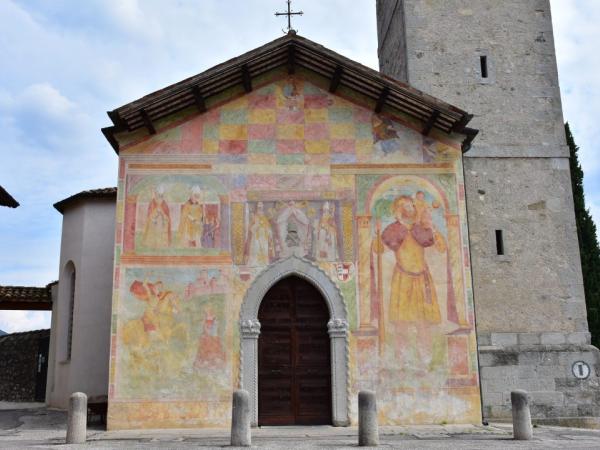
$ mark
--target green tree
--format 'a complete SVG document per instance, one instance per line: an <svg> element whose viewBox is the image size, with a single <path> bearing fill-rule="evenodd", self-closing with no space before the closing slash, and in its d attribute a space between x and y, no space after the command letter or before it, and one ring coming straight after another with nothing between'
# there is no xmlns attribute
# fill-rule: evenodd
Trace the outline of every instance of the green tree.
<svg viewBox="0 0 600 450"><path fill-rule="evenodd" d="M588 209L586 209L583 185L584 174L578 159L578 153L579 147L576 145L568 123L565 126L567 142L570 150L570 161L571 179L574 201L574 205L583 277L589 327L592 337L592 342L595 346L600 347L600 248L598 243L596 227Z"/></svg>

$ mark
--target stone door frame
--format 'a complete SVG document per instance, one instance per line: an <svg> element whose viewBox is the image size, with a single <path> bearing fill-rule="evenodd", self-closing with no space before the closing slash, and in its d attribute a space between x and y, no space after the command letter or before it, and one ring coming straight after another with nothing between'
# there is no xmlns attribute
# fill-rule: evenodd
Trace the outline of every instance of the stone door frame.
<svg viewBox="0 0 600 450"><path fill-rule="evenodd" d="M240 312L240 387L249 392L252 426L258 426L258 340L260 333L260 324L257 317L260 304L266 293L275 283L289 276L296 276L309 282L317 288L326 302L329 312L328 331L330 338L331 356L332 422L334 426L346 426L350 425L349 414L349 370L347 309L340 290L324 271L310 261L294 256L270 265L256 277L247 291Z"/></svg>

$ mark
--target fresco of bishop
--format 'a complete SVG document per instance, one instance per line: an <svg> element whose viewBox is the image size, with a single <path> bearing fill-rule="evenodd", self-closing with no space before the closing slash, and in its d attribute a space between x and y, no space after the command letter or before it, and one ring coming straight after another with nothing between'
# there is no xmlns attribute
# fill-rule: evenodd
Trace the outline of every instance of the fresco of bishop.
<svg viewBox="0 0 600 450"><path fill-rule="evenodd" d="M168 204L164 198L165 190L164 185L159 185L153 191L151 200L148 206L144 231L142 237L142 244L149 248L166 248L170 246L171 242L171 219Z"/></svg>
<svg viewBox="0 0 600 450"><path fill-rule="evenodd" d="M273 234L269 218L265 215L263 202L258 202L254 213L250 221L246 243L247 265L252 267L268 265L274 257L274 243Z"/></svg>
<svg viewBox="0 0 600 450"><path fill-rule="evenodd" d="M337 260L337 231L334 216L333 206L327 200L323 205L320 219L315 226L316 234L315 259L322 261L333 261Z"/></svg>

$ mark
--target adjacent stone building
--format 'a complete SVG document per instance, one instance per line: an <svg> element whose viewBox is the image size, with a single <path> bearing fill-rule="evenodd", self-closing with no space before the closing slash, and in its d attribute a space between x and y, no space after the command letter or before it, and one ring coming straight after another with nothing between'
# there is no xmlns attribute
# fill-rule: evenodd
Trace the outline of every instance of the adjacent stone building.
<svg viewBox="0 0 600 450"><path fill-rule="evenodd" d="M464 161L478 339L484 412L484 418L510 417L509 391L514 388L525 388L532 393L534 418L583 417L600 415L600 393L598 389L599 351L590 345L569 171L569 152L566 146L549 0L477 0L377 0L380 69L383 73L465 109L473 114L472 125L480 131ZM592 370L589 377L580 380L573 375L582 361Z"/></svg>
<svg viewBox="0 0 600 450"><path fill-rule="evenodd" d="M46 393L46 382L48 362L48 351L50 335L50 329L0 335L0 401L19 402L44 402Z"/></svg>

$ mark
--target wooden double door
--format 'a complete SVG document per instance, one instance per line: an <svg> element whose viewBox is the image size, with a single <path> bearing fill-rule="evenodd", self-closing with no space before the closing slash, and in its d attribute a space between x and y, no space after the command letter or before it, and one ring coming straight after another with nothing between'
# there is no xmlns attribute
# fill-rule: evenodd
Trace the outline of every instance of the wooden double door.
<svg viewBox="0 0 600 450"><path fill-rule="evenodd" d="M258 316L261 326L258 348L258 425L312 425L331 424L331 368L330 343L327 328L329 317L327 305L318 290L311 284L298 277L289 277L280 281L268 291L261 303Z"/></svg>

